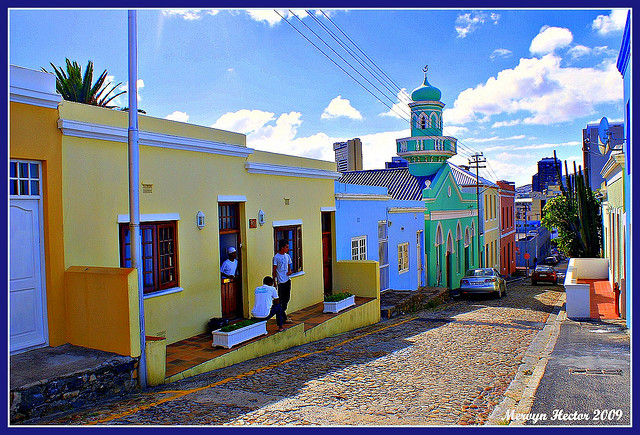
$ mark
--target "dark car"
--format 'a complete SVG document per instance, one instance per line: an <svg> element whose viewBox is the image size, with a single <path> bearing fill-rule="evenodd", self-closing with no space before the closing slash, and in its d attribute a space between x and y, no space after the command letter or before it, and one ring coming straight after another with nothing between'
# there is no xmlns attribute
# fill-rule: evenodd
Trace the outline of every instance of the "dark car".
<svg viewBox="0 0 640 435"><path fill-rule="evenodd" d="M553 266L547 265L538 265L532 274L531 279L532 285L537 285L538 282L548 282L555 285L558 283L559 278L558 273Z"/></svg>
<svg viewBox="0 0 640 435"><path fill-rule="evenodd" d="M559 263L559 259L555 256L549 256L537 264L543 265L554 266L558 264Z"/></svg>
<svg viewBox="0 0 640 435"><path fill-rule="evenodd" d="M506 294L506 280L500 275L498 271L492 268L475 268L467 271L460 283L460 294L465 295L471 293L492 293L500 297Z"/></svg>

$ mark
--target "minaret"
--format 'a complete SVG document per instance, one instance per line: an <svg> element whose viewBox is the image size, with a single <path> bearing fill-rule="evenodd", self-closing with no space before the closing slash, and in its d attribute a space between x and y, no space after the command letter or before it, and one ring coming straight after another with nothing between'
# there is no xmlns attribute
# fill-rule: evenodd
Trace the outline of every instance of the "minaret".
<svg viewBox="0 0 640 435"><path fill-rule="evenodd" d="M397 154L409 162L409 170L412 175L419 176L428 176L436 173L448 159L456 154L457 144L457 139L447 136L442 136L442 110L445 104L440 101L441 91L428 83L427 76L428 66L423 69L425 75L423 84L415 89L411 95L412 101L409 105L411 112L411 137L396 140L397 148Z"/></svg>

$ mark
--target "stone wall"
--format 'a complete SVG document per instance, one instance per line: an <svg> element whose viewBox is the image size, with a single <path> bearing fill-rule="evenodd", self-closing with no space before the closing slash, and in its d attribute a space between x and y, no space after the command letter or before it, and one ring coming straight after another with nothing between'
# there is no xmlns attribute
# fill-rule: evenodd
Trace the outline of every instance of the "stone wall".
<svg viewBox="0 0 640 435"><path fill-rule="evenodd" d="M124 357L105 362L95 369L76 372L54 380L45 380L11 390L10 395L10 424L29 424L31 420L52 414L73 410L103 400L125 395L138 389L137 376L138 359Z"/></svg>

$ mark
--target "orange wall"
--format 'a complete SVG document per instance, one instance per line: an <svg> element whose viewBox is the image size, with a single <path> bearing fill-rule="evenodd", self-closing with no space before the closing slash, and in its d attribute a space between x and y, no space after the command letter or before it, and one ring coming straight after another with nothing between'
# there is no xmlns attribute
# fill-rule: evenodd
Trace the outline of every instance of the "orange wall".
<svg viewBox="0 0 640 435"><path fill-rule="evenodd" d="M58 110L14 102L10 102L10 159L41 160L43 175L43 214L45 278L49 343L52 347L67 343L65 331L64 270L64 260L62 198L62 168L61 133L57 127Z"/></svg>
<svg viewBox="0 0 640 435"><path fill-rule="evenodd" d="M137 276L132 268L85 267L75 266L69 268L65 274L66 314L66 327L68 342L75 345L111 352L127 356L139 356L139 334L135 333L138 329L137 292Z"/></svg>

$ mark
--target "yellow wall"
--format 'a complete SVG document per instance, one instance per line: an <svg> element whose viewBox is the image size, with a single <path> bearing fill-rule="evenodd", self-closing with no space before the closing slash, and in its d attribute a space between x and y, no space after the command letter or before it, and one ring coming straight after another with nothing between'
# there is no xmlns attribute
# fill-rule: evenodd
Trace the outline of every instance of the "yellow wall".
<svg viewBox="0 0 640 435"><path fill-rule="evenodd" d="M66 315L66 326L68 342L75 345L136 357L140 355L140 346L138 330L137 277L135 269L125 268L86 267L75 266L69 268L65 275Z"/></svg>
<svg viewBox="0 0 640 435"><path fill-rule="evenodd" d="M204 332L209 318L221 316L219 241L217 214L218 195L243 195L248 200L242 206L243 303L245 316L249 314L253 301L253 291L271 271L274 237L273 221L299 219L303 221L302 232L304 275L292 278L292 294L289 311L294 311L321 301L323 296L321 226L321 207L332 207L334 203L334 180L257 174L250 174L245 168L246 162L335 170L335 163L256 151L247 158L146 146L140 146L140 181L153 184L153 193L140 193L140 214L178 213L178 255L180 292L145 299L145 322L147 335L166 335L168 344ZM118 215L128 215L128 164L126 143L74 137L65 135L63 141L65 267L80 266L119 267ZM221 141L228 140L240 146L244 145L244 136L170 121L140 117L140 131L146 127L169 134L178 132L196 138ZM65 102L60 107L61 118L123 127L127 126L127 113ZM265 212L266 224L254 229L248 229L248 218L257 218L259 208ZM206 226L200 231L194 223L197 211L205 212ZM291 199L288 205L284 205L284 197Z"/></svg>
<svg viewBox="0 0 640 435"><path fill-rule="evenodd" d="M61 134L56 125L58 110L14 102L10 102L10 159L38 160L42 162L43 215L45 284L47 309L49 342L51 346L61 345L67 342L65 334L65 304L63 283L65 270L63 237L62 174Z"/></svg>
<svg viewBox="0 0 640 435"><path fill-rule="evenodd" d="M351 260L342 260L335 262L334 268L335 284L333 291L335 293L347 291L357 296L380 299L380 286L379 265L378 261L370 260L353 261Z"/></svg>

